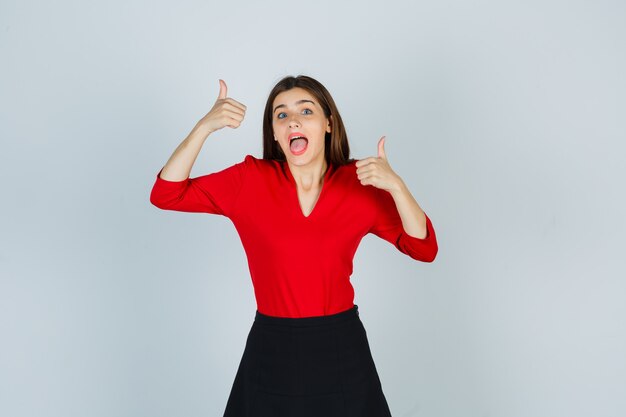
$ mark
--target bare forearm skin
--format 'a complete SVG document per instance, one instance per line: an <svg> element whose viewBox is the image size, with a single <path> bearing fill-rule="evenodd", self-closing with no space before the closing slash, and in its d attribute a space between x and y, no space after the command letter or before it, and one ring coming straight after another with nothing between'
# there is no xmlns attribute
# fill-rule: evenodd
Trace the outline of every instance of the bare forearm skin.
<svg viewBox="0 0 626 417"><path fill-rule="evenodd" d="M405 183L398 177L398 180L395 186L389 191L392 196L397 208L403 224L404 231L410 236L421 239L426 238L427 234L426 215L412 195Z"/></svg>
<svg viewBox="0 0 626 417"><path fill-rule="evenodd" d="M201 149L210 133L207 129L197 124L183 141L179 145L172 154L160 173L160 178L170 181L183 181L189 177L193 166Z"/></svg>
<svg viewBox="0 0 626 417"><path fill-rule="evenodd" d="M223 80L219 80L220 84L220 90L218 98L210 111L197 123L189 134L175 150L163 168L160 173L160 178L169 181L182 181L190 177L191 170L204 143L209 135L214 132L227 126L231 128L238 128L245 117L246 106L227 96L227 88L226 84Z"/></svg>

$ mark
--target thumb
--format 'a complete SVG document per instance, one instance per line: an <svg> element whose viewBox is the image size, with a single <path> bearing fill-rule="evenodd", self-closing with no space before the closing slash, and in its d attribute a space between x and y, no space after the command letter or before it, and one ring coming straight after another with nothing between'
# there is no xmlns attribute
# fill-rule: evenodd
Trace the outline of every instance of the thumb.
<svg viewBox="0 0 626 417"><path fill-rule="evenodd" d="M378 157L386 160L387 159L384 147L386 137L384 136L382 136L378 143Z"/></svg>
<svg viewBox="0 0 626 417"><path fill-rule="evenodd" d="M218 99L225 99L227 96L227 87L225 82L221 79L219 81L220 85L220 89L218 97Z"/></svg>

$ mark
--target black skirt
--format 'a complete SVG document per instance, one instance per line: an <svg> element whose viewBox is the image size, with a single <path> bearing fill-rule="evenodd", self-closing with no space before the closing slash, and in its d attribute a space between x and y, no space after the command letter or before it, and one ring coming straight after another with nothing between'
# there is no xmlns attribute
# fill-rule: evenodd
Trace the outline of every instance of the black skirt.
<svg viewBox="0 0 626 417"><path fill-rule="evenodd" d="M257 313L248 337L245 348L226 407L224 417L385 417L391 416L372 357L364 328L356 305L351 309L334 315L302 318L286 318L272 317Z"/></svg>

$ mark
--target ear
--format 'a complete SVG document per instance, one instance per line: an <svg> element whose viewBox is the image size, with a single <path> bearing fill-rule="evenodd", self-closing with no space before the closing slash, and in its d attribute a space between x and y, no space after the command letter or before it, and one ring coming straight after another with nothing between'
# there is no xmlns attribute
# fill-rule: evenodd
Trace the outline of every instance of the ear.
<svg viewBox="0 0 626 417"><path fill-rule="evenodd" d="M331 128L333 121L332 115L330 115L327 121L327 125L326 130L327 133L331 133Z"/></svg>

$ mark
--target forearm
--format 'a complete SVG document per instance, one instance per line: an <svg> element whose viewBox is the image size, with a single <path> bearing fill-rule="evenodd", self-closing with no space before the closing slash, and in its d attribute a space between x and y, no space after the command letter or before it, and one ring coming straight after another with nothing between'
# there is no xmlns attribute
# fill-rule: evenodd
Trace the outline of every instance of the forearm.
<svg viewBox="0 0 626 417"><path fill-rule="evenodd" d="M410 192L408 188L402 180L399 180L396 186L390 192L396 205L399 214L401 218L404 231L410 236L422 239L426 238L427 234L427 226L425 213L421 208Z"/></svg>
<svg viewBox="0 0 626 417"><path fill-rule="evenodd" d="M174 181L183 181L189 177L192 167L205 141L210 134L226 126L233 128L239 127L245 115L246 106L227 96L227 87L224 81L220 79L220 90L218 98L212 108L196 125L187 137L176 149L167 162L160 173L160 177L165 180Z"/></svg>
<svg viewBox="0 0 626 417"><path fill-rule="evenodd" d="M426 215L415 200L404 182L391 168L388 162L384 148L385 140L384 136L378 141L378 157L371 157L360 160L356 162L356 174L362 185L371 185L390 193L393 199L401 219L403 228L406 235L419 239L425 239L428 235L428 224ZM432 255L433 260L436 253L436 243L433 239L434 247L434 251Z"/></svg>
<svg viewBox="0 0 626 417"><path fill-rule="evenodd" d="M175 150L163 168L160 174L160 178L170 181L183 181L189 177L192 168L202 147L210 132L206 128L199 124L197 124L183 141L179 145Z"/></svg>

